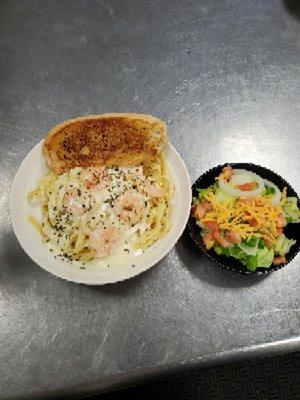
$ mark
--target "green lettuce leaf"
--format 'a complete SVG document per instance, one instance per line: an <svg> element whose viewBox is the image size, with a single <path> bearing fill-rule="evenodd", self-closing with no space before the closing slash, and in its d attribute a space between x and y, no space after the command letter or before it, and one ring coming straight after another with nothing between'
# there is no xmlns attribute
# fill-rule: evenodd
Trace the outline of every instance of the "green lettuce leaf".
<svg viewBox="0 0 300 400"><path fill-rule="evenodd" d="M256 254L254 255L250 254L246 254L240 247L236 245L232 247L224 248L216 244L214 247L215 252L219 255L225 255L229 257L232 257L240 261L251 271L255 271L259 267L265 268L269 268L272 264L274 257L274 249L269 249L266 247L260 248L256 246Z"/></svg>
<svg viewBox="0 0 300 400"><path fill-rule="evenodd" d="M225 202L226 203L234 203L235 199L234 197L227 194L223 191L220 189L218 189L215 194L216 199L217 203Z"/></svg>
<svg viewBox="0 0 300 400"><path fill-rule="evenodd" d="M257 256L256 254L257 261L257 265L258 267L269 268L272 264L274 257L274 249L269 249L266 247L262 249L258 249Z"/></svg>
<svg viewBox="0 0 300 400"><path fill-rule="evenodd" d="M197 187L196 191L198 192L198 200L202 201L206 195L207 194L211 192L213 192L213 193L217 190L218 186L218 184L216 183L214 184L209 186L208 188L204 189L198 189Z"/></svg>
<svg viewBox="0 0 300 400"><path fill-rule="evenodd" d="M275 194L275 189L273 187L266 185L266 188L264 194L267 195L271 195Z"/></svg>
<svg viewBox="0 0 300 400"><path fill-rule="evenodd" d="M246 258L246 263L247 269L251 271L255 271L257 269L258 265L258 263L257 256L251 255L247 255Z"/></svg>
<svg viewBox="0 0 300 400"><path fill-rule="evenodd" d="M243 262L245 262L246 258L246 254L236 245L232 247L225 248L219 245L214 245L214 247L213 248L218 255L224 255L228 257L232 257L237 259Z"/></svg>
<svg viewBox="0 0 300 400"><path fill-rule="evenodd" d="M257 253L259 238L252 237L252 238L247 241L244 241L239 244L238 245L238 246L246 255L251 256L255 256Z"/></svg>
<svg viewBox="0 0 300 400"><path fill-rule="evenodd" d="M281 234L278 238L275 244L275 253L281 255L279 256L284 256L285 254L289 252L290 248L297 242L295 241L297 240L289 239L283 234Z"/></svg>
<svg viewBox="0 0 300 400"><path fill-rule="evenodd" d="M288 222L300 222L300 211L297 204L297 198L295 197L287 197L287 202L283 207L284 212Z"/></svg>
<svg viewBox="0 0 300 400"><path fill-rule="evenodd" d="M224 248L226 255L227 255L239 260L244 263L245 263L247 254L246 256L245 252L236 245L232 246L234 247L229 247L225 249Z"/></svg>

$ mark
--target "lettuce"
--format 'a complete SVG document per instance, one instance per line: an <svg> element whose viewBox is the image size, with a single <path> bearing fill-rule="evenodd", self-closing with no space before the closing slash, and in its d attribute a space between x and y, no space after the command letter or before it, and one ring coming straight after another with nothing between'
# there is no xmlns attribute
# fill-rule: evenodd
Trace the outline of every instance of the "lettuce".
<svg viewBox="0 0 300 400"><path fill-rule="evenodd" d="M217 203L225 202L226 203L234 203L235 199L234 197L229 195L220 189L218 189L215 194L215 196Z"/></svg>
<svg viewBox="0 0 300 400"><path fill-rule="evenodd" d="M258 248L256 254L257 255L247 255L246 258L246 264L247 268L251 271L255 271L258 267L265 268L269 268L272 264L274 257L274 249L269 249L266 247L262 248Z"/></svg>
<svg viewBox="0 0 300 400"><path fill-rule="evenodd" d="M251 271L255 271L257 269L258 265L258 263L257 256L251 255L247 255L246 259L246 263L247 269Z"/></svg>
<svg viewBox="0 0 300 400"><path fill-rule="evenodd" d="M206 195L207 194L211 192L213 192L213 194L216 190L218 185L216 184L212 184L214 185L210 185L208 188L204 189L198 189L197 187L196 191L198 192L198 200L202 201Z"/></svg>
<svg viewBox="0 0 300 400"><path fill-rule="evenodd" d="M278 238L275 244L275 253L281 255L279 256L284 256L285 254L289 252L290 248L296 243L296 240L290 239L289 239L283 234L281 234Z"/></svg>
<svg viewBox="0 0 300 400"><path fill-rule="evenodd" d="M246 259L246 255L247 256L244 251L240 249L237 245L232 246L234 247L229 247L225 249L224 248L224 253L229 256L230 256L244 263L245 263Z"/></svg>
<svg viewBox="0 0 300 400"><path fill-rule="evenodd" d="M222 255L224 254L224 250L222 246L216 245L215 244L213 248L214 250L218 255Z"/></svg>
<svg viewBox="0 0 300 400"><path fill-rule="evenodd" d="M264 195L273 195L275 194L275 190L274 187L273 187L266 185L266 189L265 190Z"/></svg>
<svg viewBox="0 0 300 400"><path fill-rule="evenodd" d="M243 264L246 265L247 269L251 271L255 271L258 267L265 268L269 268L272 264L274 257L275 253L273 248L269 249L266 247L261 248L257 245L255 246L256 254L246 254L237 244L232 247L224 248L216 244L213 248L218 255L225 255L229 257L232 257L238 260ZM286 240L290 242L294 242L287 239ZM249 246L249 249L254 248Z"/></svg>
<svg viewBox="0 0 300 400"><path fill-rule="evenodd" d="M192 203L193 205L197 203L198 203L198 198L197 197L193 197L192 199Z"/></svg>
<svg viewBox="0 0 300 400"><path fill-rule="evenodd" d="M247 246L244 244L241 249L241 244L226 248L216 244L213 248L218 255L224 255L228 257L232 257L240 261L247 266L247 270L254 271L259 267L264 268L269 268L272 264L275 254L283 256L288 253L292 245L296 243L296 241L288 238L282 233L277 240L274 248L269 249L264 245L263 240L257 240L255 246Z"/></svg>
<svg viewBox="0 0 300 400"><path fill-rule="evenodd" d="M257 253L259 238L252 237L250 240L241 242L242 243L238 244L239 247L246 255L251 256L255 256Z"/></svg>
<svg viewBox="0 0 300 400"><path fill-rule="evenodd" d="M253 236L251 238L242 242L244 244L249 247L255 247L259 240L259 239Z"/></svg>
<svg viewBox="0 0 300 400"><path fill-rule="evenodd" d="M274 257L274 251L273 249L269 249L265 247L266 248L260 249L259 248L256 255L247 255L246 259L246 263L247 269L251 270L249 271L254 271L259 267L265 268L269 268L272 264Z"/></svg>
<svg viewBox="0 0 300 400"><path fill-rule="evenodd" d="M300 211L297 204L297 198L295 197L287 197L287 201L285 205L283 207L284 212L288 222L300 222Z"/></svg>
<svg viewBox="0 0 300 400"><path fill-rule="evenodd" d="M266 247L262 249L259 249L256 256L257 260L257 266L260 267L265 268L269 268L272 264L274 257L274 249L269 249Z"/></svg>

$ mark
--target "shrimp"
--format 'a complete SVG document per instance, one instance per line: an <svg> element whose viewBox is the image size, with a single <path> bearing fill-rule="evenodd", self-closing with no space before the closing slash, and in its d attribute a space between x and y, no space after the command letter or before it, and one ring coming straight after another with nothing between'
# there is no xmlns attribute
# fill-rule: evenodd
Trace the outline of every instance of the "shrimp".
<svg viewBox="0 0 300 400"><path fill-rule="evenodd" d="M117 216L125 222L131 225L134 225L139 222L142 218L143 214L145 210L145 206L141 195L131 190L127 190L116 202L114 206L114 211Z"/></svg>
<svg viewBox="0 0 300 400"><path fill-rule="evenodd" d="M136 167L128 171L125 176L128 181L132 181L137 180L143 181L144 180L143 167L141 166L137 167Z"/></svg>
<svg viewBox="0 0 300 400"><path fill-rule="evenodd" d="M80 179L86 189L103 189L107 187L108 185L108 174L104 167L91 167L82 171L81 176L80 174Z"/></svg>
<svg viewBox="0 0 300 400"><path fill-rule="evenodd" d="M107 223L108 224L98 226L95 230L90 233L89 237L87 242L89 247L93 250L98 257L104 257L113 254L116 250L119 245L121 237L120 231L115 227L111 224Z"/></svg>
<svg viewBox="0 0 300 400"><path fill-rule="evenodd" d="M64 207L66 207L69 212L74 215L82 215L84 214L86 210L84 206L84 205L79 202L79 196L80 190L74 187L68 190L65 194L62 202Z"/></svg>
<svg viewBox="0 0 300 400"><path fill-rule="evenodd" d="M149 197L158 198L162 197L164 193L162 188L156 184L151 182L148 178L145 183L144 190L145 192Z"/></svg>

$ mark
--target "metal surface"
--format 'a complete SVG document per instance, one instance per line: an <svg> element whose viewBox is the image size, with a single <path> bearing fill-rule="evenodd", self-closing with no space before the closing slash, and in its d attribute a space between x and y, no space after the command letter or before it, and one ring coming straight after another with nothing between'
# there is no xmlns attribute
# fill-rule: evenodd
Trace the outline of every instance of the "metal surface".
<svg viewBox="0 0 300 400"><path fill-rule="evenodd" d="M203 257L183 238L155 268L127 282L105 287L89 287L68 283L52 276L35 265L23 252L12 233L8 210L8 195L15 172L27 152L58 122L82 114L122 111L148 112L168 121L170 140L181 153L193 181L209 167L229 161L259 163L282 175L300 194L299 85L300 24L293 2L275 0L153 1L0 1L1 96L0 101L1 174L0 355L0 399L35 398L86 393L172 369L248 356L254 351L262 354L300 348L299 299L299 255L287 268L264 277L241 276L222 270Z"/></svg>

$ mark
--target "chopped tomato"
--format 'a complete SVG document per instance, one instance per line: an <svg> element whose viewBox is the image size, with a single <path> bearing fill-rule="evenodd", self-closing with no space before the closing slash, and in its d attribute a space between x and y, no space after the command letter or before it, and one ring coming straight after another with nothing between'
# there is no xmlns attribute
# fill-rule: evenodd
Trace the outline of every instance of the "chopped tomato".
<svg viewBox="0 0 300 400"><path fill-rule="evenodd" d="M276 265L285 264L287 261L285 257L286 256L278 256L273 259L273 264Z"/></svg>
<svg viewBox="0 0 300 400"><path fill-rule="evenodd" d="M277 227L278 227L282 228L287 226L287 222L285 216L282 214L280 214L278 218Z"/></svg>
<svg viewBox="0 0 300 400"><path fill-rule="evenodd" d="M213 231L213 237L221 246L226 248L230 246L230 243L222 236L220 232L216 230L217 231Z"/></svg>
<svg viewBox="0 0 300 400"><path fill-rule="evenodd" d="M257 224L257 223L256 219L252 217L253 218L247 218L247 222L248 222L250 226L256 226ZM250 213L247 211L245 211L244 214L246 217L250 217Z"/></svg>
<svg viewBox="0 0 300 400"><path fill-rule="evenodd" d="M252 191L256 189L257 185L258 184L254 181L251 182L238 185L237 184L237 188L241 190L242 191Z"/></svg>
<svg viewBox="0 0 300 400"><path fill-rule="evenodd" d="M249 225L252 226L256 226L257 224L257 222L255 218L252 218L248 220Z"/></svg>
<svg viewBox="0 0 300 400"><path fill-rule="evenodd" d="M269 247L269 249L273 247L273 242L268 239L269 238L264 237L264 241L267 247L268 249Z"/></svg>
<svg viewBox="0 0 300 400"><path fill-rule="evenodd" d="M259 198L254 198L254 206L258 207L262 207L264 206L263 201Z"/></svg>
<svg viewBox="0 0 300 400"><path fill-rule="evenodd" d="M241 236L237 233L233 231L230 231L229 233L228 231L226 237L229 242L237 244L241 242Z"/></svg>
<svg viewBox="0 0 300 400"><path fill-rule="evenodd" d="M214 230L218 230L219 229L219 225L216 220L208 220L210 221L203 222L204 227L208 229Z"/></svg>
<svg viewBox="0 0 300 400"><path fill-rule="evenodd" d="M212 210L210 209L212 208L210 203L206 201L204 201L194 205L192 208L192 215L198 220L202 219L208 211Z"/></svg>
<svg viewBox="0 0 300 400"><path fill-rule="evenodd" d="M201 206L201 203L198 203L194 205L192 209L192 215L198 220L199 220L204 217L205 213L206 213L205 209Z"/></svg>
<svg viewBox="0 0 300 400"><path fill-rule="evenodd" d="M212 210L212 206L210 202L208 201L202 201L201 204L205 209L207 213L208 212Z"/></svg>
<svg viewBox="0 0 300 400"><path fill-rule="evenodd" d="M283 228L282 227L278 227L276 228L277 232L277 235L280 236L283 232Z"/></svg>
<svg viewBox="0 0 300 400"><path fill-rule="evenodd" d="M222 169L222 174L223 178L225 181L229 181L231 179L233 172L232 166L228 165Z"/></svg>
<svg viewBox="0 0 300 400"><path fill-rule="evenodd" d="M215 241L214 240L213 236L213 232L208 232L208 234L207 232L203 238L203 242L205 246L208 250L213 246Z"/></svg>

